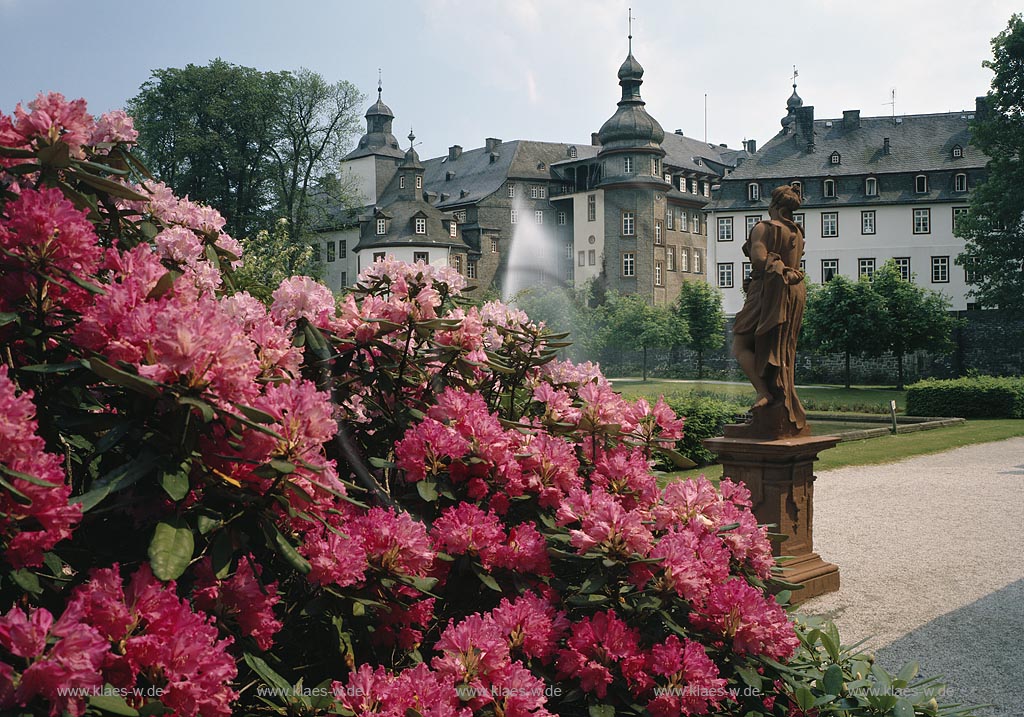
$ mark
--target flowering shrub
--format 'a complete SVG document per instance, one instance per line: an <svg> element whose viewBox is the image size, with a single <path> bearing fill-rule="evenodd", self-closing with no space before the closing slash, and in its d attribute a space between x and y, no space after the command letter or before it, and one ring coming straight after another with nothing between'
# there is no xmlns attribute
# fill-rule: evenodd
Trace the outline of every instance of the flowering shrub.
<svg viewBox="0 0 1024 717"><path fill-rule="evenodd" d="M269 307L231 287L241 250L216 212L179 198L153 179L129 151L135 133L123 112L92 119L83 102L43 94L11 118L0 114L0 341L0 591L9 610L0 616L0 710L35 714L220 715L241 714L543 717L547 715L808 714L939 714L933 700L853 695L855 685L906 686L913 674L893 679L842 649L832 627L802 629L770 592L775 569L765 527L756 525L744 486L696 479L659 488L650 468L661 453L671 458L686 425L662 401L629 403L616 394L595 366L556 362L557 340L519 311L495 302L476 307L460 299L464 279L452 269L384 260L364 271L355 290L338 300L307 276L282 281Z"/></svg>

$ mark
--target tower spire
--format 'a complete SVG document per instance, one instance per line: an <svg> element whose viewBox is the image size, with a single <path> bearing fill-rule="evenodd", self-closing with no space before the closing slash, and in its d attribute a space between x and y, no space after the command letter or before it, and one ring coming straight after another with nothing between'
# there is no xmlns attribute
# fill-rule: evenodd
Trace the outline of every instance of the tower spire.
<svg viewBox="0 0 1024 717"><path fill-rule="evenodd" d="M381 68L378 68L378 101L382 100L381 99L382 91L382 73Z"/></svg>
<svg viewBox="0 0 1024 717"><path fill-rule="evenodd" d="M632 53L632 21L633 17L631 13L631 6L628 10L628 51L631 56Z"/></svg>
<svg viewBox="0 0 1024 717"><path fill-rule="evenodd" d="M798 73L796 65L793 65L792 86L795 93L797 87L796 78L798 77Z"/></svg>

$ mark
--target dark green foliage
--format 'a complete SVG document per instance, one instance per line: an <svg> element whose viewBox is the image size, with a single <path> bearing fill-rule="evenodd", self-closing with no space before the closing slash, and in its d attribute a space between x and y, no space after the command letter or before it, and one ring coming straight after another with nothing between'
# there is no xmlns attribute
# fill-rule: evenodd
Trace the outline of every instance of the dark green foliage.
<svg viewBox="0 0 1024 717"><path fill-rule="evenodd" d="M738 422L738 417L745 413L747 408L742 404L725 400L701 396L674 394L665 397L666 402L679 416L685 416L684 437L677 445L677 450L682 454L699 465L706 465L716 462L717 455L703 447L702 440L722 435L724 425Z"/></svg>
<svg viewBox="0 0 1024 717"><path fill-rule="evenodd" d="M928 379L909 386L907 390L907 415L976 418L1024 418L1024 378L977 376L946 380Z"/></svg>
<svg viewBox="0 0 1024 717"><path fill-rule="evenodd" d="M801 339L802 347L828 352L843 353L845 357L845 387L850 388L850 355L859 355L870 352L878 346L880 336L877 328L885 323L881 296L873 290L871 283L865 276L854 282L844 276L838 275L822 287L812 286L809 292Z"/></svg>
<svg viewBox="0 0 1024 717"><path fill-rule="evenodd" d="M1006 29L992 40L993 60L982 63L994 73L990 91L972 126L972 145L990 158L987 168L988 178L973 190L968 216L957 225L956 233L967 240L964 252L956 263L972 267L975 278L971 292L981 306L1024 310L1024 164L1021 160L1024 147L1024 21L1018 13L1011 17Z"/></svg>
<svg viewBox="0 0 1024 717"><path fill-rule="evenodd" d="M725 341L725 316L722 305L722 296L719 290L702 281L687 281L682 284L679 295L672 308L675 313L688 326L689 338L680 342L698 354L698 378L704 378L703 356L705 351L721 348Z"/></svg>
<svg viewBox="0 0 1024 717"><path fill-rule="evenodd" d="M666 307L651 305L638 295L622 295L610 294L600 312L602 323L601 340L605 346L629 349L641 348L643 359L642 371L643 381L647 381L647 359L648 349L665 348L685 343L690 338L686 321Z"/></svg>

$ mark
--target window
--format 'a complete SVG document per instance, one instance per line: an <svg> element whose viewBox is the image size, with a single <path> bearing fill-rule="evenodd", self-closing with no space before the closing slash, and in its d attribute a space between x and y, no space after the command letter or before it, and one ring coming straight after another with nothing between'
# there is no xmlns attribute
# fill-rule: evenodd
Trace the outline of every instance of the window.
<svg viewBox="0 0 1024 717"><path fill-rule="evenodd" d="M979 265L979 259L975 256L969 256L964 259L965 279L966 284L977 284L980 278Z"/></svg>
<svg viewBox="0 0 1024 717"><path fill-rule="evenodd" d="M927 176L922 174L915 177L915 193L923 194L928 192L928 187Z"/></svg>
<svg viewBox="0 0 1024 717"><path fill-rule="evenodd" d="M663 265L660 260L655 262L655 286L663 286Z"/></svg>
<svg viewBox="0 0 1024 717"><path fill-rule="evenodd" d="M680 270L684 272L689 272L689 263L690 253L688 248L684 247L680 249Z"/></svg>
<svg viewBox="0 0 1024 717"><path fill-rule="evenodd" d="M466 223L467 214L466 210L461 210L454 213L454 217L457 223Z"/></svg>
<svg viewBox="0 0 1024 717"><path fill-rule="evenodd" d="M959 145L955 145L952 149L952 158L963 158L963 148Z"/></svg>
<svg viewBox="0 0 1024 717"><path fill-rule="evenodd" d="M703 191L703 196L708 197L709 197L710 186L710 182L706 181L702 183Z"/></svg>
<svg viewBox="0 0 1024 717"><path fill-rule="evenodd" d="M570 146L568 150L568 156L571 158L577 158L578 154L577 147L575 146Z"/></svg>
<svg viewBox="0 0 1024 717"><path fill-rule="evenodd" d="M578 266L585 266L586 255L584 250L580 250L578 253Z"/></svg>
<svg viewBox="0 0 1024 717"><path fill-rule="evenodd" d="M417 175L415 183L416 189L422 189L422 186L423 178L421 175Z"/></svg>
<svg viewBox="0 0 1024 717"><path fill-rule="evenodd" d="M404 174L399 176L399 187L400 189L404 189L406 185L406 178Z"/></svg>
<svg viewBox="0 0 1024 717"><path fill-rule="evenodd" d="M559 211L557 214L557 225L566 225L567 221L567 214L563 211Z"/></svg>
<svg viewBox="0 0 1024 717"><path fill-rule="evenodd" d="M588 217L588 221L596 221L596 195L589 195L587 200L588 206L587 211Z"/></svg>
<svg viewBox="0 0 1024 717"><path fill-rule="evenodd" d="M518 211L515 209L510 209L510 224L517 224L518 215Z"/></svg>
<svg viewBox="0 0 1024 717"><path fill-rule="evenodd" d="M453 220L449 222L449 233L451 238L457 238L457 223Z"/></svg>
<svg viewBox="0 0 1024 717"><path fill-rule="evenodd" d="M382 235L386 234L386 220L382 218L376 220L376 235Z"/></svg>
<svg viewBox="0 0 1024 717"><path fill-rule="evenodd" d="M683 177L679 177L679 190L685 193L687 190L687 180Z"/></svg>
<svg viewBox="0 0 1024 717"><path fill-rule="evenodd" d="M696 179L691 179L691 191L694 195L699 193L698 188L698 180Z"/></svg>
<svg viewBox="0 0 1024 717"><path fill-rule="evenodd" d="M676 256L676 248L671 246L667 248L666 264L668 265L666 267L668 271L676 271L676 264L675 260Z"/></svg>
<svg viewBox="0 0 1024 717"><path fill-rule="evenodd" d="M742 262L742 278L744 282L749 278L752 272L752 262Z"/></svg>
<svg viewBox="0 0 1024 717"><path fill-rule="evenodd" d="M378 261L385 261L385 252L373 252L373 260L375 264Z"/></svg>
<svg viewBox="0 0 1024 717"><path fill-rule="evenodd" d="M422 262L425 264L429 264L429 252L414 252L413 257L414 263L418 262Z"/></svg>
<svg viewBox="0 0 1024 717"><path fill-rule="evenodd" d="M426 234L426 219L418 216L415 220L415 233L419 235Z"/></svg>
<svg viewBox="0 0 1024 717"><path fill-rule="evenodd" d="M697 234L701 234L701 224L700 215L695 212L691 218L691 233Z"/></svg>
<svg viewBox="0 0 1024 717"><path fill-rule="evenodd" d="M760 197L759 186L757 183L748 183L748 201L758 201Z"/></svg>
<svg viewBox="0 0 1024 717"><path fill-rule="evenodd" d="M339 251L338 253L340 258L347 258L347 240L340 240L338 243L339 247Z"/></svg>
<svg viewBox="0 0 1024 717"><path fill-rule="evenodd" d="M750 216L745 216L745 236L749 236L750 232L757 223L761 221L762 217L761 215L754 215Z"/></svg>
<svg viewBox="0 0 1024 717"><path fill-rule="evenodd" d="M662 224L661 220L655 220L655 238L654 243L657 245L661 245L665 242L663 242Z"/></svg>
<svg viewBox="0 0 1024 717"><path fill-rule="evenodd" d="M790 183L791 188L798 194L802 197L802 182L798 180L795 180Z"/></svg>
<svg viewBox="0 0 1024 717"><path fill-rule="evenodd" d="M830 156L830 164L837 165L841 164L841 156L838 151L834 151Z"/></svg>
<svg viewBox="0 0 1024 717"><path fill-rule="evenodd" d="M876 262L875 258L862 258L858 260L858 276L865 276L870 280L873 276L875 270Z"/></svg>
<svg viewBox="0 0 1024 717"><path fill-rule="evenodd" d="M348 282L347 281L347 272L341 272L340 277L340 285L343 286L347 286Z"/></svg>
<svg viewBox="0 0 1024 717"><path fill-rule="evenodd" d="M535 213L535 223L538 225L543 225L544 221L544 212L541 210L536 210Z"/></svg>
<svg viewBox="0 0 1024 717"><path fill-rule="evenodd" d="M474 260L467 261L467 277L471 279L477 279L477 274L478 262Z"/></svg>
<svg viewBox="0 0 1024 717"><path fill-rule="evenodd" d="M869 177L865 179L865 196L878 196L877 179L873 177Z"/></svg>
<svg viewBox="0 0 1024 717"><path fill-rule="evenodd" d="M838 274L839 268L839 264L838 259L821 259L822 275L822 285L830 281Z"/></svg>
<svg viewBox="0 0 1024 717"><path fill-rule="evenodd" d="M821 225L822 237L838 237L838 212L823 212L821 216Z"/></svg>
<svg viewBox="0 0 1024 717"><path fill-rule="evenodd" d="M588 263L591 267L596 265L596 250L590 249L588 252Z"/></svg>
<svg viewBox="0 0 1024 717"><path fill-rule="evenodd" d="M874 234L876 233L875 212L874 210L861 211L862 227L861 233L867 235Z"/></svg>
<svg viewBox="0 0 1024 717"><path fill-rule="evenodd" d="M635 253L631 252L622 253L622 275L625 277L630 277L635 276Z"/></svg>
<svg viewBox="0 0 1024 717"><path fill-rule="evenodd" d="M718 263L718 287L723 288L733 288L733 263Z"/></svg>
<svg viewBox="0 0 1024 717"><path fill-rule="evenodd" d="M931 256L932 270L932 283L949 283L949 256Z"/></svg>
<svg viewBox="0 0 1024 717"><path fill-rule="evenodd" d="M963 173L957 173L954 178L954 191L959 192L967 192L967 175Z"/></svg>
<svg viewBox="0 0 1024 717"><path fill-rule="evenodd" d="M538 187L534 185L530 185L530 193L531 199L537 199L538 197Z"/></svg>
<svg viewBox="0 0 1024 717"><path fill-rule="evenodd" d="M633 212L623 212L621 220L622 228L622 236L633 236L635 232L635 216Z"/></svg>
<svg viewBox="0 0 1024 717"><path fill-rule="evenodd" d="M451 264L460 275L463 271L463 256L460 254L454 254L451 258L452 261Z"/></svg>
<svg viewBox="0 0 1024 717"><path fill-rule="evenodd" d="M651 172L652 176L659 176L660 172L659 162L657 158L652 158L651 163Z"/></svg>
<svg viewBox="0 0 1024 717"><path fill-rule="evenodd" d="M801 258L800 263L800 271L806 273L806 260Z"/></svg>
<svg viewBox="0 0 1024 717"><path fill-rule="evenodd" d="M490 241L491 253L499 253L499 242L497 238L492 237Z"/></svg>
<svg viewBox="0 0 1024 717"><path fill-rule="evenodd" d="M333 241L327 241L327 261L331 262L335 261L336 249L336 243Z"/></svg>
<svg viewBox="0 0 1024 717"><path fill-rule="evenodd" d="M733 241L733 217L720 217L718 220L718 241L724 242L725 241Z"/></svg>
<svg viewBox="0 0 1024 717"><path fill-rule="evenodd" d="M565 242L565 258L571 260L573 251L573 242Z"/></svg>
<svg viewBox="0 0 1024 717"><path fill-rule="evenodd" d="M633 158L628 156L623 159L624 173L629 174L633 172Z"/></svg>
<svg viewBox="0 0 1024 717"><path fill-rule="evenodd" d="M666 227L670 230L674 228L674 216L675 210L670 207L666 213Z"/></svg>
<svg viewBox="0 0 1024 717"><path fill-rule="evenodd" d="M969 209L968 207L954 207L952 210L952 228L955 232L957 230L962 219L963 219L967 216Z"/></svg>
<svg viewBox="0 0 1024 717"><path fill-rule="evenodd" d="M930 234L930 208L913 209L913 234Z"/></svg>
<svg viewBox="0 0 1024 717"><path fill-rule="evenodd" d="M804 213L794 213L793 216L794 223L798 225L802 229L804 229L804 225L805 215Z"/></svg>
<svg viewBox="0 0 1024 717"><path fill-rule="evenodd" d="M910 257L897 257L893 260L900 274L902 280L907 281L911 281L910 261Z"/></svg>
<svg viewBox="0 0 1024 717"><path fill-rule="evenodd" d="M823 196L827 198L832 198L836 196L836 185L835 180L829 179L825 179L823 186Z"/></svg>
<svg viewBox="0 0 1024 717"><path fill-rule="evenodd" d="M508 186L508 197L510 198L514 198L515 196L515 190L516 188L514 183L509 183Z"/></svg>
<svg viewBox="0 0 1024 717"><path fill-rule="evenodd" d="M701 253L699 249L694 249L693 256L693 272L698 274L702 273Z"/></svg>
<svg viewBox="0 0 1024 717"><path fill-rule="evenodd" d="M670 173L666 172L663 176L664 181L670 184L672 183L672 178Z"/></svg>

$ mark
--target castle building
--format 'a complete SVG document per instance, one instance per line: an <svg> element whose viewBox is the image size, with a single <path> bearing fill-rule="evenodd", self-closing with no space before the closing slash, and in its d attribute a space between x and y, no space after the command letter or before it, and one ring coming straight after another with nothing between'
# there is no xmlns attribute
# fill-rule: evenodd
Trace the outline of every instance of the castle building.
<svg viewBox="0 0 1024 717"><path fill-rule="evenodd" d="M904 277L950 297L954 311L972 308L967 299L970 269L954 264L965 243L953 234L957 221L967 213L971 189L984 179L988 158L970 144L969 122L974 119L974 111L881 117L861 117L859 110L846 110L840 119L815 119L813 106L804 106L794 84L780 132L721 181L707 209L709 232L709 280L723 291L726 313L735 314L743 304L742 283L750 271L750 261L741 251L746 237L756 222L767 218L772 189L785 183L796 186L804 200L794 219L804 227L806 238L804 267L810 281L823 284L839 273L852 279L871 274L886 261L893 258Z"/></svg>

